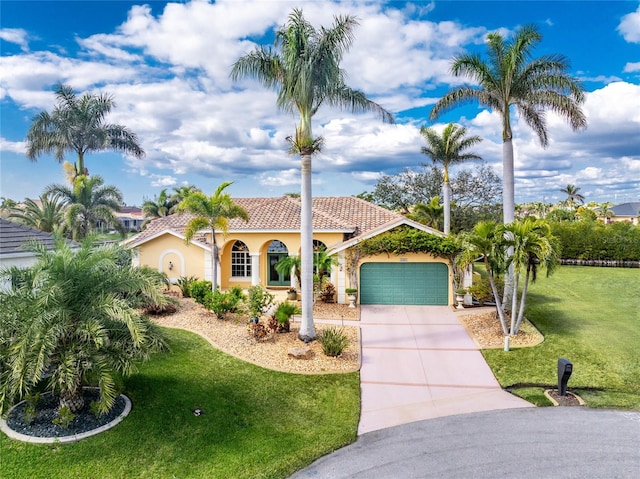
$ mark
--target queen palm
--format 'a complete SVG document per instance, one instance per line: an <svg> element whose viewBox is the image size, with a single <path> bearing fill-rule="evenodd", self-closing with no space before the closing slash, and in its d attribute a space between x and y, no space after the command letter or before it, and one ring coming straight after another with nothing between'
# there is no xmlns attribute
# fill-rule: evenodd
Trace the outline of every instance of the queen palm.
<svg viewBox="0 0 640 479"><path fill-rule="evenodd" d="M445 208L441 205L439 196L434 196L428 204L418 203L414 206L412 212L406 215L410 219L414 220L433 228L438 229L440 228L441 220L443 219Z"/></svg>
<svg viewBox="0 0 640 479"><path fill-rule="evenodd" d="M210 231L212 239L211 263L212 275L212 291L218 287L217 268L219 257L216 235L216 231L226 234L228 230L228 219L240 218L248 222L249 216L245 209L234 202L229 194L223 191L233 183L224 181L210 197L199 191L188 195L177 207L178 211L188 212L194 216L186 225L185 233L185 240L188 244L198 231L205 229Z"/></svg>
<svg viewBox="0 0 640 479"><path fill-rule="evenodd" d="M34 117L27 134L27 157L34 162L43 153L54 153L55 160L62 162L66 151L74 151L77 155L77 162L74 166L75 176L87 174L84 161L86 153L91 152L110 150L132 155L138 159L146 154L138 142L137 136L123 125L106 123L105 118L116 105L112 96L108 94L95 94L85 93L79 98L69 85L58 84L55 91L58 102L51 113L44 111Z"/></svg>
<svg viewBox="0 0 640 479"><path fill-rule="evenodd" d="M531 50L543 39L536 26L526 25L518 30L512 40L508 41L499 33L488 34L488 61L484 61L478 54L465 54L453 59L451 70L453 75L466 77L477 82L478 87L462 86L451 91L438 101L430 113L432 120L456 106L476 101L498 113L502 120L503 160L503 215L505 224L514 221L514 174L513 137L511 124L512 106L519 115L534 131L543 147L549 145L545 111L550 110L566 119L574 131L586 127L586 118L580 107L585 98L581 83L567 73L571 62L560 54L549 54L531 60Z"/></svg>
<svg viewBox="0 0 640 479"><path fill-rule="evenodd" d="M166 303L159 277L146 269L122 266L122 248L116 245L99 247L90 240L86 240L78 247L57 236L54 250L34 242L30 245L37 257L36 265L28 268L2 271L2 276L17 278L11 290L0 290L0 304L4 307L0 324L0 350L3 354L0 367L0 415L11 404L44 386L60 398L60 407L66 406L73 412L80 410L84 403L82 389L86 384L100 387L99 411L107 412L116 399L118 377L134 372L139 361L148 359L152 353L165 347L159 328L139 313L142 296L150 304L161 305Z"/></svg>
<svg viewBox="0 0 640 479"><path fill-rule="evenodd" d="M49 194L44 194L39 197L39 201L35 201L27 198L21 206L12 208L8 217L16 220L22 224L49 233L54 231L63 232L65 225L65 206L59 194L53 193Z"/></svg>
<svg viewBox="0 0 640 479"><path fill-rule="evenodd" d="M66 205L65 222L67 227L70 231L73 239L80 240L84 238L97 228L100 223L104 223L117 230L124 236L124 230L114 213L120 211L122 203L122 193L114 186L104 186L104 180L100 175L88 176L80 175L74 181L73 187L57 184L48 186L45 190L45 194L58 194Z"/></svg>
<svg viewBox="0 0 640 479"><path fill-rule="evenodd" d="M147 218L157 218L167 216L174 213L179 201L171 195L168 194L166 189L162 189L159 195L152 200L145 200L142 205L142 213Z"/></svg>
<svg viewBox="0 0 640 479"><path fill-rule="evenodd" d="M444 220L444 234L450 234L451 191L449 177L449 167L454 164L473 159L481 159L481 157L473 153L463 152L482 141L479 136L466 136L467 128L450 123L445 128L441 135L432 128L421 127L420 133L428 144L421 148L421 152L429 157L436 164L441 163L444 171L443 180Z"/></svg>
<svg viewBox="0 0 640 479"><path fill-rule="evenodd" d="M335 16L333 27L316 29L304 18L301 10L293 9L286 24L276 31L274 50L260 47L236 60L231 72L231 79L236 80L246 77L258 79L265 87L277 90L277 106L284 111L298 113L299 121L294 138L290 139L293 153L301 154L301 208L302 322L299 335L301 339L310 340L316 337L313 321L313 260L311 190L312 155L319 150L323 138L314 138L312 132L312 118L323 104L347 109L353 112L371 111L380 115L385 122L393 122L392 115L376 103L370 100L361 92L348 87L345 83L345 73L340 67L341 59L353 42L353 30L358 23L353 16Z"/></svg>

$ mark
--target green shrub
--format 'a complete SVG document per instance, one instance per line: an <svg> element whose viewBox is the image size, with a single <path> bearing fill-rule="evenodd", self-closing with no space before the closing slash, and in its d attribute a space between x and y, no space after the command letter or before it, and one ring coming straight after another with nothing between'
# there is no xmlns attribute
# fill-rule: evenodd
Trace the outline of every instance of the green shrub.
<svg viewBox="0 0 640 479"><path fill-rule="evenodd" d="M323 351L325 355L333 357L340 356L349 344L349 339L341 328L332 327L321 331L316 337L322 346Z"/></svg>
<svg viewBox="0 0 640 479"><path fill-rule="evenodd" d="M207 291L212 292L212 281L200 280L202 281L196 281L191 284L189 292L191 297L197 302L204 305L205 303L205 297Z"/></svg>
<svg viewBox="0 0 640 479"><path fill-rule="evenodd" d="M61 427L66 430L75 417L75 414L73 414L68 406L64 406L58 410L58 417L54 418L52 421L53 424L61 426Z"/></svg>
<svg viewBox="0 0 640 479"><path fill-rule="evenodd" d="M258 318L264 314L268 308L274 304L274 295L265 291L260 285L256 285L249 288L247 302L250 315L253 318Z"/></svg>
<svg viewBox="0 0 640 479"><path fill-rule="evenodd" d="M182 276L178 278L176 283L180 290L183 297L187 298L191 297L190 289L193 283L199 280L194 276Z"/></svg>
<svg viewBox="0 0 640 479"><path fill-rule="evenodd" d="M229 289L228 293L232 296L238 299L237 300L236 307L230 312L236 312L237 308L241 303L246 302L247 298L247 296L244 292L242 287L240 286L234 286Z"/></svg>
<svg viewBox="0 0 640 479"><path fill-rule="evenodd" d="M215 313L218 319L224 319L227 313L236 309L240 299L236 296L228 292L224 293L216 289L210 295L206 295L204 306Z"/></svg>
<svg viewBox="0 0 640 479"><path fill-rule="evenodd" d="M269 325L269 327L279 333L285 333L290 331L290 319L294 314L298 314L302 311L296 304L286 301L279 303L272 316L272 320Z"/></svg>

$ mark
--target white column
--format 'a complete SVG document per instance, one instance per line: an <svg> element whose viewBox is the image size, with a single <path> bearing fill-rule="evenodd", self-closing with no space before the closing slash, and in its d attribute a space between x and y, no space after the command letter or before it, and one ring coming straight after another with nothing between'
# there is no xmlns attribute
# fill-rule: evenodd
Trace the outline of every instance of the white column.
<svg viewBox="0 0 640 479"><path fill-rule="evenodd" d="M260 285L260 255L259 251L258 253L250 253L251 263L251 282L252 286Z"/></svg>

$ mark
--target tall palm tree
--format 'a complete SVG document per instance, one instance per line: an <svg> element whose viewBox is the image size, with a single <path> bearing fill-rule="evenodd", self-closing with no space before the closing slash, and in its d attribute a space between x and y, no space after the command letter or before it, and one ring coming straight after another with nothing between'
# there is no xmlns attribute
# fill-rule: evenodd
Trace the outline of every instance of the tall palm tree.
<svg viewBox="0 0 640 479"><path fill-rule="evenodd" d="M303 16L302 9L293 9L286 24L277 30L273 50L259 47L237 60L232 68L231 77L234 81L246 77L258 79L265 87L277 90L277 107L288 112L298 111L299 120L294 138L290 138L293 152L301 155L301 206L302 320L299 336L304 340L312 340L316 336L313 320L313 257L311 191L312 154L318 152L323 138L314 138L312 132L312 118L323 103L355 112L371 111L380 115L383 121L393 123L393 116L379 105L369 99L361 92L348 87L345 83L345 73L340 67L341 60L353 41L353 31L358 21L350 15L334 17L333 27L316 30Z"/></svg>
<svg viewBox="0 0 640 479"><path fill-rule="evenodd" d="M466 77L477 82L479 87L462 86L451 91L438 101L430 113L432 119L456 106L476 101L498 113L502 119L503 155L503 215L505 224L514 221L514 172L513 139L511 123L512 107L516 109L520 117L535 131L542 147L549 145L545 111L550 110L567 119L571 127L576 130L586 127L586 118L580 107L585 98L581 83L567 72L570 66L569 60L560 54L549 54L531 60L532 49L543 39L535 25L525 25L518 30L512 40L508 41L499 33L488 34L488 61L484 61L478 54L465 54L453 59L451 70L453 75Z"/></svg>
<svg viewBox="0 0 640 479"><path fill-rule="evenodd" d="M189 195L178 205L178 211L190 212L194 217L186 224L185 235L185 240L188 244L198 231L206 228L210 231L212 238L211 266L212 270L212 289L214 290L218 287L217 268L219 257L216 235L216 231L226 234L228 230L228 219L239 218L248 221L249 217L247 211L241 206L233 202L231 196L223 191L233 183L224 181L215 191L213 195L208 198L203 192L196 192Z"/></svg>
<svg viewBox="0 0 640 479"><path fill-rule="evenodd" d="M440 228L441 221L445 213L445 207L440 204L440 199L438 196L434 196L428 204L419 203L414 206L412 212L406 215L408 218L436 229Z"/></svg>
<svg viewBox="0 0 640 479"><path fill-rule="evenodd" d="M500 235L504 244L512 248L513 253L508 259L514 266L514 291L512 299L510 334L517 334L523 318L529 281L535 281L537 277L537 270L539 266L546 268L547 276L551 274L560 263L558 242L552 234L549 224L545 221L529 217L521 221L515 221L502 227ZM525 269L525 276L519 306L517 299L519 277L523 269Z"/></svg>
<svg viewBox="0 0 640 479"><path fill-rule="evenodd" d="M84 159L86 153L90 152L110 150L132 155L138 159L146 154L138 142L137 136L123 125L106 123L105 118L116 105L111 95L85 93L79 98L69 85L58 84L55 91L58 102L51 113L44 111L34 117L27 134L27 157L34 162L43 153L53 153L56 160L62 163L65 151L74 151L77 155L77 161L75 165L75 176L87 174Z"/></svg>
<svg viewBox="0 0 640 479"><path fill-rule="evenodd" d="M21 206L12 208L8 217L12 218L25 225L49 233L57 231L63 233L65 226L65 206L60 195L55 192L50 194L44 194L39 197L39 201L35 201L27 198Z"/></svg>
<svg viewBox="0 0 640 479"><path fill-rule="evenodd" d="M567 195L565 203L571 207L575 206L576 203L583 204L584 202L584 196L579 193L580 188L572 184L569 184L564 188L559 191Z"/></svg>
<svg viewBox="0 0 640 479"><path fill-rule="evenodd" d="M435 164L439 163L442 164L444 172L443 190L444 208L444 234L450 234L450 228L451 191L449 179L449 167L454 164L473 159L482 159L480 156L472 153L464 153L464 151L481 142L483 140L478 136L466 136L466 128L449 122L440 136L433 128L422 127L420 133L428 144L421 148L421 152L429 157Z"/></svg>
<svg viewBox="0 0 640 479"><path fill-rule="evenodd" d="M66 205L65 222L74 240L80 240L84 238L97 228L100 223L104 223L117 230L124 236L124 230L114 213L120 211L123 199L120 191L114 186L104 186L104 180L100 175L88 176L80 175L75 180L72 188L58 184L49 185L45 190L45 194L56 194L60 196Z"/></svg>
<svg viewBox="0 0 640 479"><path fill-rule="evenodd" d="M138 309L142 296L151 304L161 305L167 303L159 277L142 268L124 267L121 262L122 248L116 245L98 247L91 240L85 240L78 249L58 236L53 251L38 243L32 243L31 247L38 257L34 266L20 270L2 270L3 278L11 276L20 278L9 291L0 290L0 303L3 307L3 319L0 323L0 348L4 356L0 362L0 414L14 402L37 390L42 385L60 397L60 407L66 406L73 412L80 410L84 403L82 388L86 385L97 385L100 389L99 411L106 412L111 408L117 395L116 383L119 375L128 375L136 370L136 363L149 358L151 353L166 347L160 331L153 323L141 315Z"/></svg>
<svg viewBox="0 0 640 479"><path fill-rule="evenodd" d="M178 204L188 196L193 193L202 191L194 185L182 185L184 186L174 187L173 189L174 193L170 195L171 200Z"/></svg>

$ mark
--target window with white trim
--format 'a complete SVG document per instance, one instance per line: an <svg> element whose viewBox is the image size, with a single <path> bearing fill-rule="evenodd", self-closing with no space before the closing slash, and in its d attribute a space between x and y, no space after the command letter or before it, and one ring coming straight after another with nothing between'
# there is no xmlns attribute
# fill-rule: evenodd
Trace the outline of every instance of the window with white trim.
<svg viewBox="0 0 640 479"><path fill-rule="evenodd" d="M251 277L251 259L248 247L241 241L237 240L232 247L231 256L231 271L232 277L243 277L247 278Z"/></svg>

